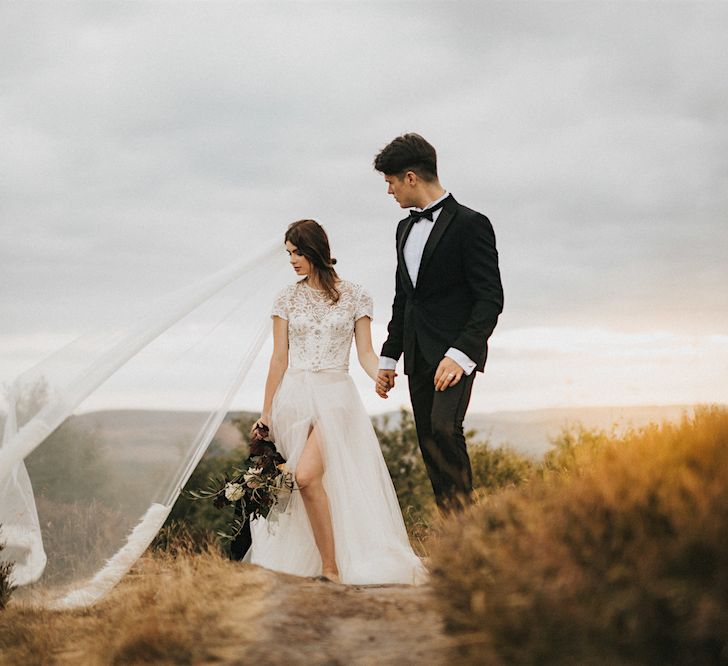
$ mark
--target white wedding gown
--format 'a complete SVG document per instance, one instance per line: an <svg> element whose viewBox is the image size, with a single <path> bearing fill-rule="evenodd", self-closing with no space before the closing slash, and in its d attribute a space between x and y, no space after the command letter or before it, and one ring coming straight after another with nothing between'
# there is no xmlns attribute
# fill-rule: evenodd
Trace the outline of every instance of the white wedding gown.
<svg viewBox="0 0 728 666"><path fill-rule="evenodd" d="M289 365L275 394L271 412L271 432L277 448L287 460L287 469L294 471L312 426L317 426L322 443L325 472L323 478L331 513L337 564L341 582L349 584L420 584L426 580L426 569L411 548L395 491L370 420L348 371L355 321L362 316L372 317L372 298L361 286L344 280L339 283L340 299L335 305L327 301L323 293L308 286L304 280L287 287L278 295L271 313L288 321ZM295 489L283 514L275 522L260 518L251 521L252 545L243 560L275 570L303 576L321 575L321 561L300 492Z"/></svg>

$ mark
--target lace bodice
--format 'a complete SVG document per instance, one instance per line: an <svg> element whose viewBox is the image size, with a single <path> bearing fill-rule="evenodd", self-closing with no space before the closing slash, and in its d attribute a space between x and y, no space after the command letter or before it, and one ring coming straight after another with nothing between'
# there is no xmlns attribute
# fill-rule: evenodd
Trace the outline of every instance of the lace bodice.
<svg viewBox="0 0 728 666"><path fill-rule="evenodd" d="M271 315L288 320L289 367L316 371L337 368L348 368L355 321L363 316L373 317L373 298L361 285L345 280L339 281L338 288L342 296L334 305L326 298L325 293L308 287L305 280L288 286L279 293L274 302Z"/></svg>

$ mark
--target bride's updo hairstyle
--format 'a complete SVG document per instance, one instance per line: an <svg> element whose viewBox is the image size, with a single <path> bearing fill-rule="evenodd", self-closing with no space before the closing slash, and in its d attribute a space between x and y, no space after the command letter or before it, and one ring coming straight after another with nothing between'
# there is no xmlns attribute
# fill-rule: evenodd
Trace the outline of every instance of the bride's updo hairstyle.
<svg viewBox="0 0 728 666"><path fill-rule="evenodd" d="M284 242L287 241L297 247L299 251L310 263L314 271L317 280L325 292L326 296L334 303L338 302L341 293L336 289L336 283L338 276L334 268L337 259L332 258L327 234L319 223L311 219L303 219L290 224L285 234Z"/></svg>

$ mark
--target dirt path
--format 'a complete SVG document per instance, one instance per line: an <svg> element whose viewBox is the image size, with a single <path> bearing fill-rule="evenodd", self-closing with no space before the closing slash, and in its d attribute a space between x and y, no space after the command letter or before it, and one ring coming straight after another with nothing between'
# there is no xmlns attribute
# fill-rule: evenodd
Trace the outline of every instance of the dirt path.
<svg viewBox="0 0 728 666"><path fill-rule="evenodd" d="M229 643L213 651L212 659L204 663L250 664L323 664L330 665L445 664L453 662L449 657L450 644L443 633L440 618L433 608L428 588L395 585L379 586L346 586L258 570L257 574L267 579L264 604L258 606L251 621L232 623ZM236 642L233 637L243 631L243 640Z"/></svg>
<svg viewBox="0 0 728 666"><path fill-rule="evenodd" d="M88 609L60 612L24 607L22 603L13 604L0 614L0 666L19 664L117 666L130 664L273 665L435 665L456 663L428 588L397 585L379 586L347 586L273 572L256 566L234 563L217 556L196 556L167 560L144 557L102 602Z"/></svg>

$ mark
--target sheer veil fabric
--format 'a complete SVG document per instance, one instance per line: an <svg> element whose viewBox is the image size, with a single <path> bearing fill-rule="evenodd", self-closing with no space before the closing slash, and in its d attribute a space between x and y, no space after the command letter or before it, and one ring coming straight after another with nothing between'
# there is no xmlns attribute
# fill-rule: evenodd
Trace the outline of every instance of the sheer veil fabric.
<svg viewBox="0 0 728 666"><path fill-rule="evenodd" d="M81 336L5 386L0 407L2 438L0 445L0 542L6 544L1 557L15 563L11 581L18 587L12 599L59 609L85 607L102 598L130 568L158 532L183 487L205 451L270 332L269 304L290 275L287 258L279 240L251 259L239 262L149 305L144 314L112 326L108 331ZM150 410L147 405L161 402L163 407Z"/></svg>

